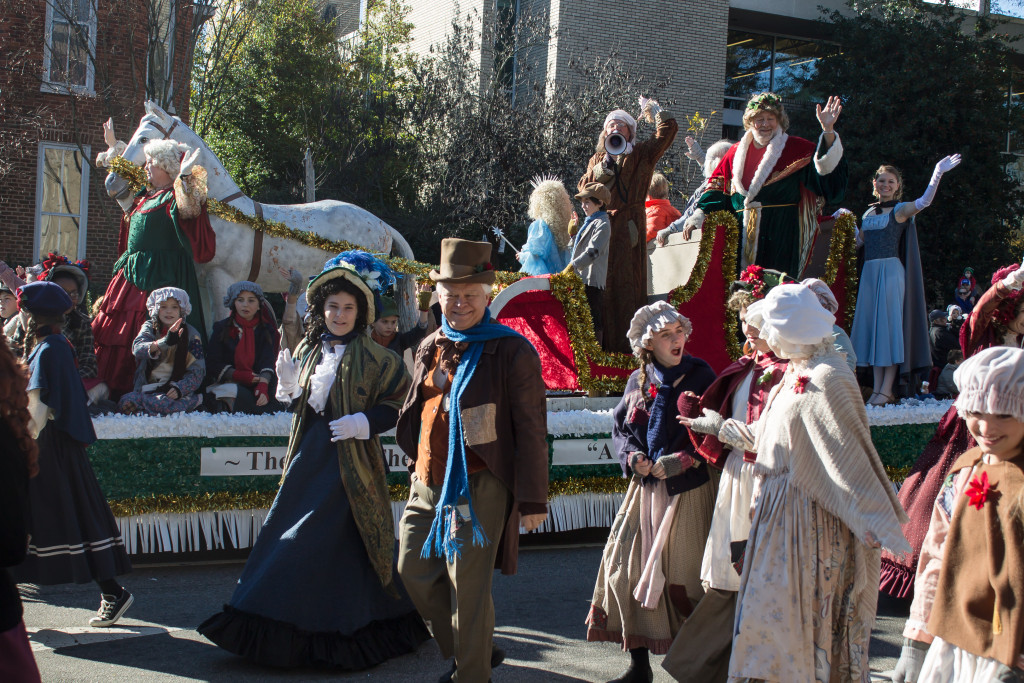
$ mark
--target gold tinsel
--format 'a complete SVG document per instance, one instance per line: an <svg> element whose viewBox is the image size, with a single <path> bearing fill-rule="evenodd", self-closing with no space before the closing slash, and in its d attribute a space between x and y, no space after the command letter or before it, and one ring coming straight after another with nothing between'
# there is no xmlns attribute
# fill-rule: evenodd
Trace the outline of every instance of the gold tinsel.
<svg viewBox="0 0 1024 683"><path fill-rule="evenodd" d="M553 275L550 279L551 290L556 299L561 303L565 316L570 346L572 350L580 388L587 391L593 390L615 392L622 392L629 377L592 377L588 360L598 365L631 371L637 367L637 360L633 355L605 351L597 342L590 310L586 302L584 283L575 271Z"/></svg>
<svg viewBox="0 0 1024 683"><path fill-rule="evenodd" d="M245 214L235 207L226 204L210 197L207 201L208 212L224 220L246 226L274 237L296 241L307 246L326 251L334 254L351 250L361 250L365 247L341 240L337 241L327 239L312 232L293 229L283 223ZM424 263L395 256L378 255L395 272L412 275L419 281L427 280L430 270L437 269L436 265ZM121 157L115 157L110 164L110 172L115 172L128 181L133 192L137 192L146 186L146 177L143 169ZM496 283L500 289L505 287L527 276L522 272L495 271Z"/></svg>
<svg viewBox="0 0 1024 683"><path fill-rule="evenodd" d="M904 481L910 473L913 466L909 465L902 467L894 467L886 465L885 470L889 479L895 483L900 483Z"/></svg>
<svg viewBox="0 0 1024 683"><path fill-rule="evenodd" d="M830 287L835 283L840 265L845 261L846 269L846 299L845 324L846 332L850 331L855 311L857 290L856 243L855 237L856 219L852 213L845 213L834 221L833 229L829 247L829 254L826 262L824 280Z"/></svg>
<svg viewBox="0 0 1024 683"><path fill-rule="evenodd" d="M713 253L716 233L720 230L725 230L725 241L722 264L722 269L725 285L725 297L722 303L724 309L729 296L729 285L736 279L739 226L735 215L728 211L718 211L709 215L704 222L697 258L688 280L684 285L673 290L669 295L669 302L677 308L682 304L690 301L704 283ZM739 334L737 316L726 309L725 322L725 331L727 350L733 361L743 354L738 339Z"/></svg>

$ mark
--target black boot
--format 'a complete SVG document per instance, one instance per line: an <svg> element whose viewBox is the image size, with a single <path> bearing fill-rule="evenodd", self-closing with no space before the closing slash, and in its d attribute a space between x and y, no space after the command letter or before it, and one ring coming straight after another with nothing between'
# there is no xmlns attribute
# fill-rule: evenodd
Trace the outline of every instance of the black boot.
<svg viewBox="0 0 1024 683"><path fill-rule="evenodd" d="M504 661L506 654L504 650L496 645L492 645L491 662L491 668L493 669L500 665ZM457 668L457 663L453 660L452 668L449 672L445 674L439 679L438 683L451 683L452 680Z"/></svg>
<svg viewBox="0 0 1024 683"><path fill-rule="evenodd" d="M607 682L610 683L653 683L654 676L653 671L650 665L647 648L635 648L630 650L631 662L628 668L618 677Z"/></svg>

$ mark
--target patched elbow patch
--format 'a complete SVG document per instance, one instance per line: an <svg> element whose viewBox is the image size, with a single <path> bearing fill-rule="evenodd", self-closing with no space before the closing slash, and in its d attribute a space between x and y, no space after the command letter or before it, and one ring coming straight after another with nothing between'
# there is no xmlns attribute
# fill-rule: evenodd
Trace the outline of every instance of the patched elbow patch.
<svg viewBox="0 0 1024 683"><path fill-rule="evenodd" d="M465 441L468 446L487 444L497 441L496 426L496 404L490 403L470 408L466 408L461 411L463 430Z"/></svg>

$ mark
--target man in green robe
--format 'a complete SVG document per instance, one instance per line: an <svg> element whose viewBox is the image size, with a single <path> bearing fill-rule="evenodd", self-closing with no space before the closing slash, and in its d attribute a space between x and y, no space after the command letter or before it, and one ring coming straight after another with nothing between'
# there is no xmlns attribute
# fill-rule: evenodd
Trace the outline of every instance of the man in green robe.
<svg viewBox="0 0 1024 683"><path fill-rule="evenodd" d="M822 132L817 143L787 134L789 120L779 96L773 93L760 93L748 102L743 118L745 133L739 142L731 147L709 179L709 187L698 202L699 208L687 222L683 236L689 240L693 229L702 227L706 215L723 209L734 212L741 227L739 268L754 264L784 272L799 279L809 257L818 228L817 218L823 205L842 202L848 178L848 169L841 141L833 128L842 108L839 97L830 97L825 107L817 104L816 113Z"/></svg>

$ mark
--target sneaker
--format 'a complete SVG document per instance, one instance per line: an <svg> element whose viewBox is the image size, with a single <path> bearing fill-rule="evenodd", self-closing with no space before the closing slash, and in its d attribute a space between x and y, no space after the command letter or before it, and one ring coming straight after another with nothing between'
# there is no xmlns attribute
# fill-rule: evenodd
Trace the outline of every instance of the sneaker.
<svg viewBox="0 0 1024 683"><path fill-rule="evenodd" d="M112 595L106 594L101 594L101 604L96 616L90 618L89 623L90 627L109 627L115 624L133 602L133 596L127 589L123 589L122 596L118 598Z"/></svg>

